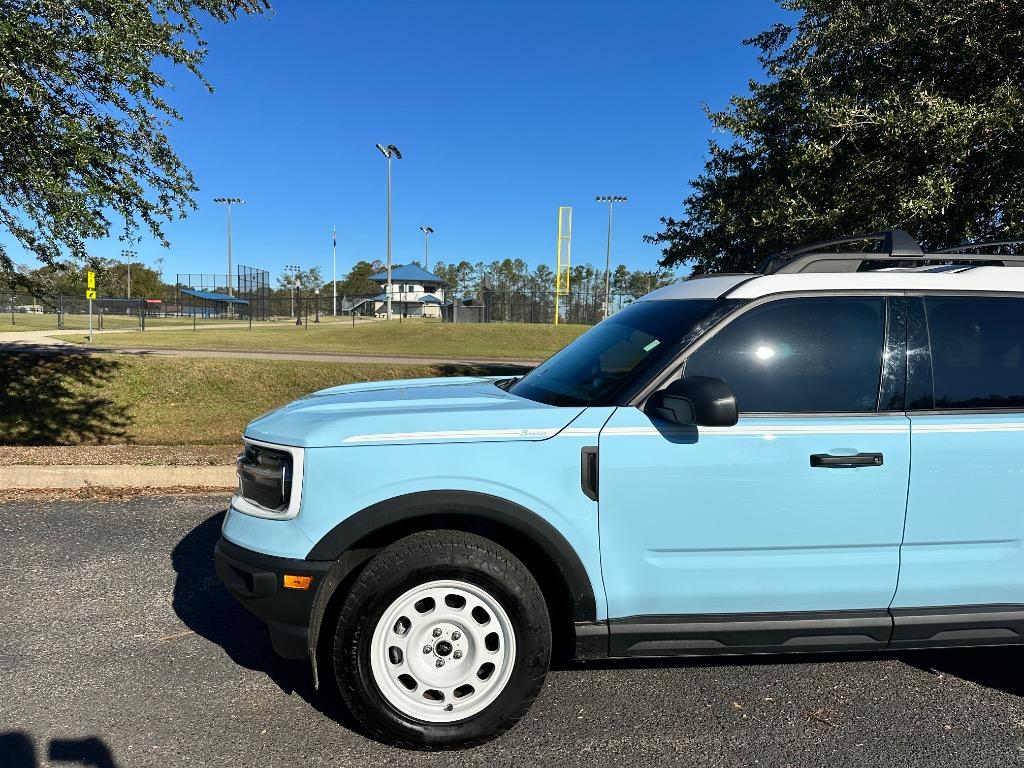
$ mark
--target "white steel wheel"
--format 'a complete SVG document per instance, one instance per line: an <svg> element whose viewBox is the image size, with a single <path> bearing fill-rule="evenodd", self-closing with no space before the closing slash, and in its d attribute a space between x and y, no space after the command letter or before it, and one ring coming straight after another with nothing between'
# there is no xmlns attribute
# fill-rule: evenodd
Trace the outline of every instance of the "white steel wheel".
<svg viewBox="0 0 1024 768"><path fill-rule="evenodd" d="M387 607L373 630L370 646L370 663L373 679L386 701L400 713L425 723L451 723L471 717L491 705L506 687L515 665L516 641L512 624L506 612L494 597L482 588L464 581L443 580L425 583L408 590Z"/></svg>

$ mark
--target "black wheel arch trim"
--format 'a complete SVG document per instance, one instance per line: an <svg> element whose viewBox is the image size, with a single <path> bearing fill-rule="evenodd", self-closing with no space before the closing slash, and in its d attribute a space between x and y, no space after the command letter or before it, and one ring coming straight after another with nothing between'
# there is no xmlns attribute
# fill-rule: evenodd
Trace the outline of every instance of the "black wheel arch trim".
<svg viewBox="0 0 1024 768"><path fill-rule="evenodd" d="M564 536L550 523L534 512L518 504L496 496L477 492L447 490L421 492L402 495L374 504L347 518L322 537L307 555L306 560L336 560L350 549L357 548L375 533L395 524L436 515L463 516L469 519L481 519L511 528L532 541L558 567L573 597L573 617L575 621L596 621L596 598L590 578L580 558Z"/></svg>
<svg viewBox="0 0 1024 768"><path fill-rule="evenodd" d="M327 607L338 588L379 550L381 545L374 538L390 529L434 517L457 517L472 521L494 524L513 530L543 553L559 572L569 593L572 605L571 621L578 625L597 621L596 599L592 582L579 556L561 532L538 514L520 505L497 496L478 492L451 490L437 490L400 495L365 508L342 521L323 536L305 557L312 561L335 561L316 596L310 618L309 649L316 676L316 657L322 621Z"/></svg>

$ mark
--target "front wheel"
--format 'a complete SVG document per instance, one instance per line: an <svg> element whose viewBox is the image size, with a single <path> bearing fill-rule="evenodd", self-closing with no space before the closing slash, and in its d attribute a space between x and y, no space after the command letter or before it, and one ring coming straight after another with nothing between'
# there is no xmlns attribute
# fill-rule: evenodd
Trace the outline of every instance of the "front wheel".
<svg viewBox="0 0 1024 768"><path fill-rule="evenodd" d="M410 535L379 553L359 575L341 610L334 643L335 670L342 694L353 713L378 738L404 746L438 748L467 746L488 740L510 727L523 716L541 688L550 660L551 634L545 602L535 578L513 554L486 538L454 531L432 531Z"/></svg>

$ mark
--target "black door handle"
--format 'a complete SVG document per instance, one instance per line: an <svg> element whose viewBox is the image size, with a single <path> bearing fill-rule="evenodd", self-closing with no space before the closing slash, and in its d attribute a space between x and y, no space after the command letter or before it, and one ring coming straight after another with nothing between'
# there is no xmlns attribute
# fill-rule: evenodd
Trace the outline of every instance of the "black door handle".
<svg viewBox="0 0 1024 768"><path fill-rule="evenodd" d="M883 462L883 453L860 453L852 455L810 454L810 467L849 468L871 466L881 466Z"/></svg>

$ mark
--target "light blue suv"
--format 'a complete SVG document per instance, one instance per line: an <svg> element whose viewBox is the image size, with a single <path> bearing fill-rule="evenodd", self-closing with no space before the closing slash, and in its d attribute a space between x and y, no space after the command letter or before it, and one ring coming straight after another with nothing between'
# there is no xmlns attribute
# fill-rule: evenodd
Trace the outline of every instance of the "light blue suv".
<svg viewBox="0 0 1024 768"><path fill-rule="evenodd" d="M830 242L774 257L758 274L702 276L658 290L606 320L522 378L424 379L344 386L320 391L256 420L246 429L235 494L216 551L218 572L234 596L268 624L274 648L285 657L310 657L316 681L334 681L354 714L379 738L407 746L446 747L482 742L517 722L540 689L553 653L569 659L887 649L1021 643L1024 622L1024 259L977 245L926 254L902 231L869 236L881 249L849 254Z"/></svg>

